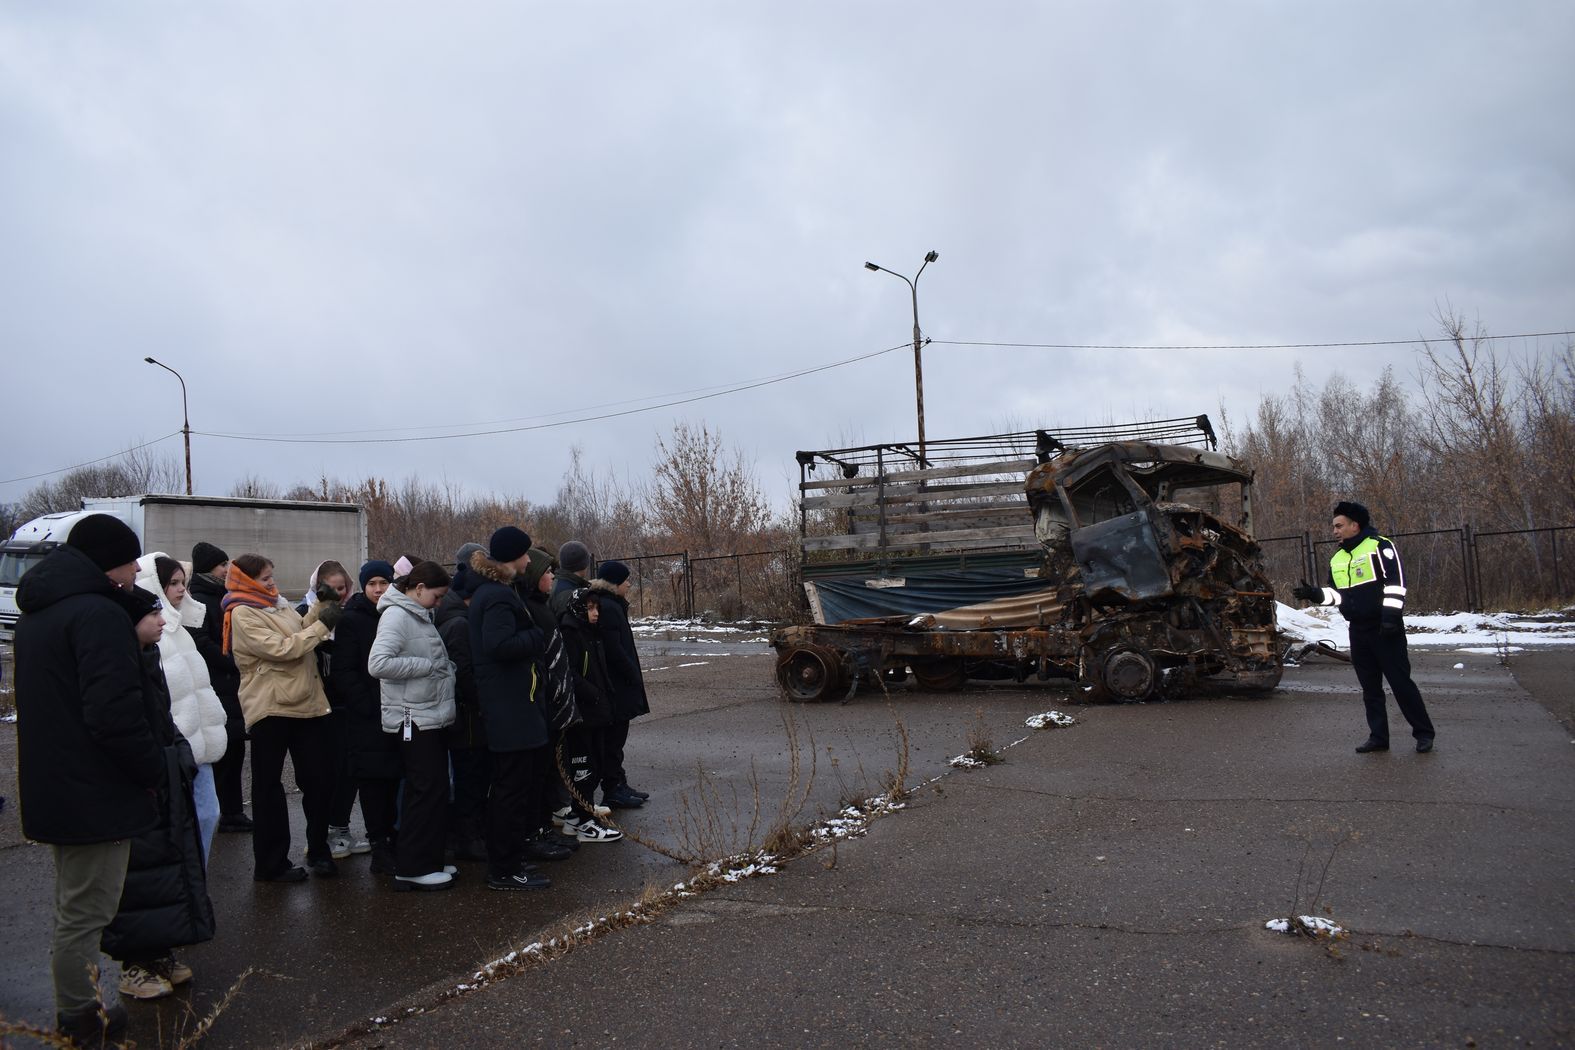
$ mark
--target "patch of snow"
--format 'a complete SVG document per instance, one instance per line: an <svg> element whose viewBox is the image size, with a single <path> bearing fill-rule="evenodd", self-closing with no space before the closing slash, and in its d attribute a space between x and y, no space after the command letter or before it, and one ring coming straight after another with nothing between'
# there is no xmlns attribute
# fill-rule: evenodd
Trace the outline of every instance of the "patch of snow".
<svg viewBox="0 0 1575 1050"><path fill-rule="evenodd" d="M708 665L709 661L696 661L698 662L682 663L676 666L683 668Z"/></svg>
<svg viewBox="0 0 1575 1050"><path fill-rule="evenodd" d="M1265 923L1265 929L1280 933L1301 933L1330 938L1338 938L1346 932L1342 927L1323 917L1308 915L1295 917L1293 928L1292 921L1284 918L1273 919Z"/></svg>
<svg viewBox="0 0 1575 1050"><path fill-rule="evenodd" d="M1453 665L1453 669L1460 670L1465 669L1466 664L1462 663L1457 663Z"/></svg>
<svg viewBox="0 0 1575 1050"><path fill-rule="evenodd" d="M664 671L671 669L669 666L661 666L663 667L646 668L642 668L642 674Z"/></svg>
<svg viewBox="0 0 1575 1050"><path fill-rule="evenodd" d="M1521 646L1575 646L1575 621L1542 622L1525 620L1512 613L1458 613L1446 614L1405 614L1407 641L1413 646L1490 647L1471 651L1498 652L1501 645L1512 642ZM1314 607L1297 609L1277 602L1277 623L1281 633L1303 642L1327 641L1344 651L1349 648L1349 634L1345 620L1334 607Z"/></svg>
<svg viewBox="0 0 1575 1050"><path fill-rule="evenodd" d="M966 755L960 755L951 758L948 763L950 766L958 768L984 768L987 763Z"/></svg>
<svg viewBox="0 0 1575 1050"><path fill-rule="evenodd" d="M10 712L0 717L0 722L7 723L15 723L17 720L17 714L14 712Z"/></svg>
<svg viewBox="0 0 1575 1050"><path fill-rule="evenodd" d="M1458 652L1473 654L1494 655L1502 653L1507 654L1525 651L1524 647L1516 645L1506 645L1497 647L1488 647L1476 646L1459 648ZM1463 664L1457 664L1457 668L1463 667Z"/></svg>
<svg viewBox="0 0 1575 1050"><path fill-rule="evenodd" d="M1053 726L1062 727L1070 726L1076 724L1076 719L1071 716L1055 710L1034 715L1027 719L1025 724L1032 729L1045 729Z"/></svg>

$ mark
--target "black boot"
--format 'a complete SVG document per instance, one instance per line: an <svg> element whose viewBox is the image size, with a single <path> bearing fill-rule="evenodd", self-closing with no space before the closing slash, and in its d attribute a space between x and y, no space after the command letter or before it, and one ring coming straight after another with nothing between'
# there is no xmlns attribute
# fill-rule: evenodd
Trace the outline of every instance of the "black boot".
<svg viewBox="0 0 1575 1050"><path fill-rule="evenodd" d="M118 1003L102 1006L97 1005L67 1014L56 1014L56 1029L76 1046L84 1048L98 1048L119 1045L124 1041L127 1023L127 1012L124 1006Z"/></svg>
<svg viewBox="0 0 1575 1050"><path fill-rule="evenodd" d="M397 862L394 839L390 837L372 842L370 868L371 874L386 875L393 875L397 873Z"/></svg>

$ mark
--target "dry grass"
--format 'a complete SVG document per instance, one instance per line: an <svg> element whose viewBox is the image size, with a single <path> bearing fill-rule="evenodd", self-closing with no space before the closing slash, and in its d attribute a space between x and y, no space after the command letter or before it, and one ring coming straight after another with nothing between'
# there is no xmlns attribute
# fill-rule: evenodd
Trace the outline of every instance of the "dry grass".
<svg viewBox="0 0 1575 1050"><path fill-rule="evenodd" d="M993 740L982 709L977 709L974 723L970 728L966 739L967 747L964 755L984 765L992 765L1004 762L1004 757L993 747Z"/></svg>

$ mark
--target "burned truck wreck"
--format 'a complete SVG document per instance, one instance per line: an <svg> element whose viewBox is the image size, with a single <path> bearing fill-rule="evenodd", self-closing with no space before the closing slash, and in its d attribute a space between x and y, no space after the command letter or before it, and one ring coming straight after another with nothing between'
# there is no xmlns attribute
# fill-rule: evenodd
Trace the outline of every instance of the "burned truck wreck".
<svg viewBox="0 0 1575 1050"><path fill-rule="evenodd" d="M777 679L789 698L808 701L848 699L863 685L896 684L912 676L920 689L952 689L974 679L1071 678L1086 684L1090 700L1139 701L1182 695L1203 686L1266 693L1281 675L1273 595L1251 527L1253 471L1244 463L1216 450L1207 417L1142 424L1120 431L1032 432L940 444L917 469L886 470L886 446L876 446L875 474L861 479L865 461L844 450L807 454L840 467L841 479L804 482L803 570L814 623L776 631ZM878 555L859 562L825 556L838 550ZM824 535L827 512L848 531ZM824 509L820 530L809 528L810 509ZM1027 446L1033 458L1004 458Z"/></svg>

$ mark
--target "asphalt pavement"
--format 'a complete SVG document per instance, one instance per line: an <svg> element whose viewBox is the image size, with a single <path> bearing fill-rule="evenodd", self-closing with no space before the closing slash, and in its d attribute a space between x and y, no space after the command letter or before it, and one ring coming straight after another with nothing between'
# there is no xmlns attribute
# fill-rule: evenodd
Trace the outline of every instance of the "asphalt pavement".
<svg viewBox="0 0 1575 1050"><path fill-rule="evenodd" d="M190 989L159 1005L133 1004L133 1034L146 1047L209 1010L246 968L253 968L202 1044L209 1047L344 1044L372 1047L531 1045L935 1045L965 1040L998 1045L1569 1045L1575 1036L1575 752L1568 722L1575 651L1517 655L1506 670L1490 657L1412 651L1439 737L1433 754L1415 755L1396 712L1393 752L1355 755L1366 729L1348 665L1316 661L1288 670L1282 688L1266 700L1207 698L1162 704L1079 707L1064 684L977 686L951 694L858 695L850 704L782 705L770 680L770 657L748 647L676 641L647 646L654 713L630 735L630 778L654 796L625 826L668 851L755 841L791 796L787 815L801 824L880 791L906 748L911 798L859 837L797 859L778 872L689 897L658 916L456 995L477 968L577 916L608 914L646 890L684 881L690 868L635 842L588 846L549 870L558 883L542 893L487 892L479 865L463 865L460 887L442 895L394 894L354 857L338 879L295 886L254 885L245 836L220 836L211 867L219 937L182 953L198 974ZM47 1022L50 861L44 848L22 844L13 806L0 815L0 876L9 893L1 916L0 1013ZM1269 932L1266 920L1315 912L1349 931L1337 942ZM1001 752L998 765L954 771L946 761L982 739ZM1054 707L1079 719L1069 728L1029 731L1024 720ZM14 737L0 732L0 772L13 779Z"/></svg>

